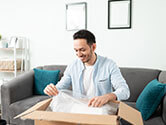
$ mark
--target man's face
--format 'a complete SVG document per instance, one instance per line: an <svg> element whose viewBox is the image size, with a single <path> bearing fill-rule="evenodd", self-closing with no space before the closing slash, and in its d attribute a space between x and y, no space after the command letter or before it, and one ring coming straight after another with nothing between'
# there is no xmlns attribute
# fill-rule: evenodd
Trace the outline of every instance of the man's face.
<svg viewBox="0 0 166 125"><path fill-rule="evenodd" d="M75 40L74 41L74 49L76 53L76 54L80 60L84 63L89 63L91 60L94 53L95 48L95 44L90 46L88 45L86 39L77 39Z"/></svg>

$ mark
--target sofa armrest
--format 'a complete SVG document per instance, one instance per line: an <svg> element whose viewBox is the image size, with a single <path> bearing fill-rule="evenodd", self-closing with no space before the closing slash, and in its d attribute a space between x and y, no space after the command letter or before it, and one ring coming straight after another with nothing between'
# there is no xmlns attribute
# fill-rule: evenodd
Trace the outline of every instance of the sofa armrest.
<svg viewBox="0 0 166 125"><path fill-rule="evenodd" d="M165 124L166 124L166 94L163 99L163 101L162 108L163 106L162 111L162 117Z"/></svg>
<svg viewBox="0 0 166 125"><path fill-rule="evenodd" d="M1 104L2 118L6 120L8 123L9 121L10 107L9 109L10 104L11 104L15 102L31 96L33 95L33 89L34 73L32 69L31 71L29 71L20 75L8 82L3 84L1 87Z"/></svg>
<svg viewBox="0 0 166 125"><path fill-rule="evenodd" d="M1 95L2 103L6 103L4 105L8 104L9 106L12 103L17 102L15 101L21 100L25 98L33 95L33 86L34 78L34 74L33 70L27 72L22 74L8 82L3 84L1 87Z"/></svg>

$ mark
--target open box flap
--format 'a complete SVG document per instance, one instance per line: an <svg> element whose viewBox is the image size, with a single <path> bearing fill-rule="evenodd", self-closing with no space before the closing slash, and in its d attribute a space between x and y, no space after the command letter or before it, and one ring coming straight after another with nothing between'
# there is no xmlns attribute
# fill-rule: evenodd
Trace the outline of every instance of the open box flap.
<svg viewBox="0 0 166 125"><path fill-rule="evenodd" d="M125 120L133 124L134 125L143 125L143 122L142 117L140 112L133 108L122 102L119 103L119 107L118 116L119 116Z"/></svg>
<svg viewBox="0 0 166 125"><path fill-rule="evenodd" d="M52 121L56 122L60 122L75 123L80 124L97 125L113 125L118 124L118 116L114 115L94 115L82 114L68 113L58 112L42 111L36 111L32 112L20 118L24 119L41 120Z"/></svg>
<svg viewBox="0 0 166 125"><path fill-rule="evenodd" d="M24 112L20 114L15 117L14 118L14 119L19 118L32 112L36 110L46 110L46 109L50 103L52 99L53 98L48 98L50 99L47 99L38 103L30 108Z"/></svg>

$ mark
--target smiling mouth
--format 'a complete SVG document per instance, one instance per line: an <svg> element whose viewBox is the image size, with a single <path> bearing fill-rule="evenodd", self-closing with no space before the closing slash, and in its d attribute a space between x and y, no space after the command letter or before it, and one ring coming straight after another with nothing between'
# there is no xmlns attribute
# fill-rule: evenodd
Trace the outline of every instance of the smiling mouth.
<svg viewBox="0 0 166 125"><path fill-rule="evenodd" d="M82 60L86 59L84 57L80 57L81 61Z"/></svg>
<svg viewBox="0 0 166 125"><path fill-rule="evenodd" d="M85 56L79 57L82 61L83 60L85 59Z"/></svg>

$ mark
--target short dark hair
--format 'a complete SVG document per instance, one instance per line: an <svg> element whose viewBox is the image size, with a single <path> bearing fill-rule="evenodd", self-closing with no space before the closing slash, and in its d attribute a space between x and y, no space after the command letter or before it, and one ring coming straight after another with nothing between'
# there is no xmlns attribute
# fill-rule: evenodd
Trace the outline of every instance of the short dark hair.
<svg viewBox="0 0 166 125"><path fill-rule="evenodd" d="M93 43L97 43L96 42L94 34L87 30L80 30L74 34L73 37L74 40L79 39L86 39L87 43L87 44L92 45Z"/></svg>

